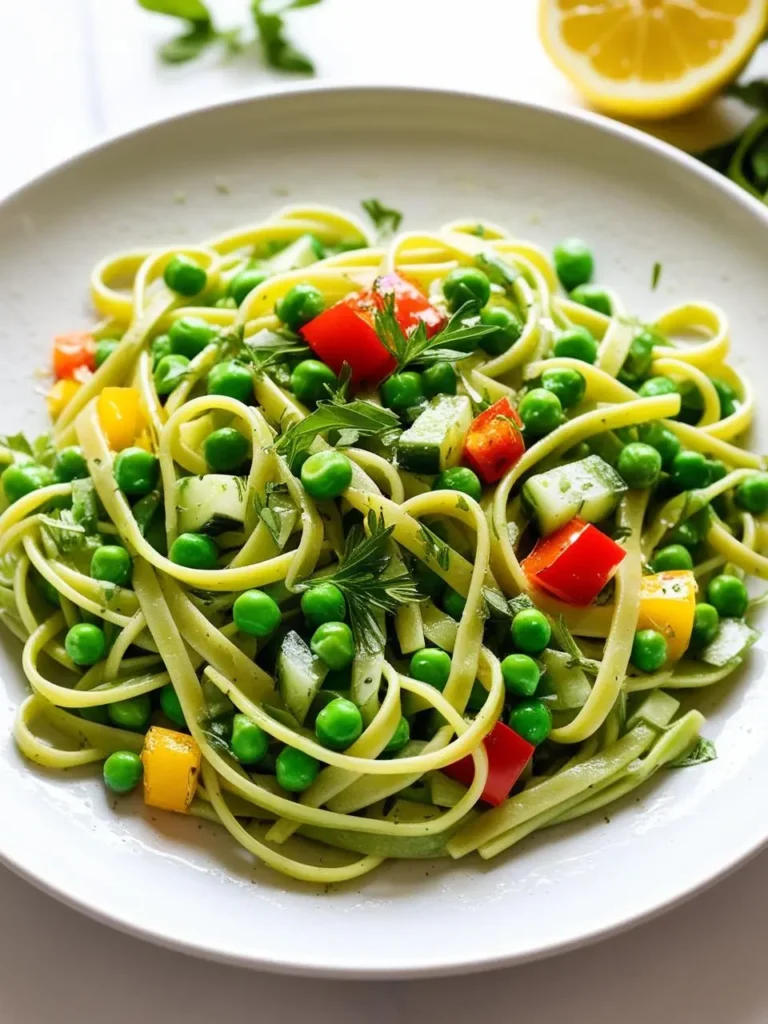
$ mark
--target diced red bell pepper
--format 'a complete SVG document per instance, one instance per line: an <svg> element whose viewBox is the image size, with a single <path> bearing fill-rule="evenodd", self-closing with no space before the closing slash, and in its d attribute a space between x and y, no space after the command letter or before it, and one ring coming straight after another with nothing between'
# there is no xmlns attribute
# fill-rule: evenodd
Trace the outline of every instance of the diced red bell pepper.
<svg viewBox="0 0 768 1024"><path fill-rule="evenodd" d="M534 753L535 747L513 730L501 722L497 722L483 741L488 758L489 766L488 777L480 798L495 807L504 802ZM442 770L445 774L466 786L470 786L474 778L474 763L471 756L466 756L460 760L446 766Z"/></svg>
<svg viewBox="0 0 768 1024"><path fill-rule="evenodd" d="M88 332L71 332L54 338L53 359L54 373L57 379L75 379L82 380L95 370L95 351L96 347L94 338Z"/></svg>
<svg viewBox="0 0 768 1024"><path fill-rule="evenodd" d="M626 554L624 549L594 526L576 517L549 536L538 541L533 550L522 562L522 568L531 581L569 604L584 606L592 602L613 575Z"/></svg>
<svg viewBox="0 0 768 1024"><path fill-rule="evenodd" d="M396 369L396 360L379 339L374 328L375 313L384 307L385 296L393 294L395 316L402 330L407 333L423 321L430 337L444 325L445 318L413 284L396 274L389 274L377 279L372 289L342 300L302 327L301 334L319 358L338 374L346 361L352 369L352 386L375 386Z"/></svg>
<svg viewBox="0 0 768 1024"><path fill-rule="evenodd" d="M477 473L484 483L489 484L499 481L525 452L525 444L521 432L522 422L508 398L504 397L478 415L472 423L465 439L463 454L463 462Z"/></svg>

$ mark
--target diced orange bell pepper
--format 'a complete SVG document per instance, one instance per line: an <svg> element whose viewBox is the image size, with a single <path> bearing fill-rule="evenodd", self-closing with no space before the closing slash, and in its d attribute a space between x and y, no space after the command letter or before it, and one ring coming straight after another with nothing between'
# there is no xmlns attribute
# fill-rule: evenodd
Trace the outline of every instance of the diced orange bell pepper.
<svg viewBox="0 0 768 1024"><path fill-rule="evenodd" d="M511 404L508 398L504 397L479 414L472 423L464 441L463 460L486 484L494 483L500 480L525 452L525 445L520 428L522 424L517 412Z"/></svg>
<svg viewBox="0 0 768 1024"><path fill-rule="evenodd" d="M54 338L53 359L54 374L58 380L78 378L95 370L95 353L96 345L93 336L86 332L70 332Z"/></svg>
<svg viewBox="0 0 768 1024"><path fill-rule="evenodd" d="M137 389L130 387L105 387L98 397L97 408L100 423L111 449L118 452L132 445L143 430L145 425L140 405L140 395Z"/></svg>
<svg viewBox="0 0 768 1024"><path fill-rule="evenodd" d="M47 394L46 399L48 410L51 417L54 421L60 416L69 403L77 393L82 385L80 382L70 379L63 379L56 382L52 387Z"/></svg>
<svg viewBox="0 0 768 1024"><path fill-rule="evenodd" d="M690 642L694 620L697 586L693 572L689 570L674 570L644 576L641 583L639 615L637 629L654 629L663 634L667 641L669 659L674 661L682 657Z"/></svg>
<svg viewBox="0 0 768 1024"><path fill-rule="evenodd" d="M144 800L147 805L166 810L186 813L195 794L201 762L201 751L195 739L189 735L154 725L147 731L141 756L144 772Z"/></svg>

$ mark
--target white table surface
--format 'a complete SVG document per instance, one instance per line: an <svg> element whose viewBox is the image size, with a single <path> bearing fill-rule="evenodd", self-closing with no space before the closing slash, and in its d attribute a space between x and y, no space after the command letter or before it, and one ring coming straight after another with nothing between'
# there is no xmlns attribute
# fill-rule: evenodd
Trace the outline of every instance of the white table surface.
<svg viewBox="0 0 768 1024"><path fill-rule="evenodd" d="M768 978L764 953L768 936L768 851L707 892L650 923L592 947L535 964L474 977L403 983L361 983L294 980L201 962L145 944L84 918L0 868L0 1024L72 1024L154 1022L206 1024L219 1019L340 1024L511 1019L566 1019L577 1024L668 1024L764 1024L768 1019ZM273 86L285 81L243 58L226 65L210 59L182 69L159 66L152 48L172 30L165 20L140 11L132 0L0 0L0 139L0 195L99 138L179 110ZM333 81L445 85L545 100L558 105L579 105L578 97L549 65L535 38L535 0L327 0L320 6L297 13L292 20L294 38L315 56L320 76ZM722 104L661 131L670 138L695 143L720 133L735 111ZM231 24L242 18L247 0L222 0L211 4Z"/></svg>

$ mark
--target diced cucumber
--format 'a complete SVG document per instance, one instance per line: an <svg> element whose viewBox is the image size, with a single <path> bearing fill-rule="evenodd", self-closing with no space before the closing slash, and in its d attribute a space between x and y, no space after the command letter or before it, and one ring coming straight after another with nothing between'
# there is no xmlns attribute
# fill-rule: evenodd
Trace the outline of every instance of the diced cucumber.
<svg viewBox="0 0 768 1024"><path fill-rule="evenodd" d="M680 706L680 702L661 690L656 690L646 697L626 723L625 730L629 731L641 722L645 722L659 729L665 729L670 723Z"/></svg>
<svg viewBox="0 0 768 1024"><path fill-rule="evenodd" d="M541 698L551 710L562 711L577 709L583 707L591 694L591 687L585 672L579 667L569 667L569 662L573 659L569 653L547 649L539 656L546 675L546 680L549 684L550 692Z"/></svg>
<svg viewBox="0 0 768 1024"><path fill-rule="evenodd" d="M699 658L706 663L718 667L722 667L732 660L744 654L755 642L761 634L749 626L742 620L726 618L722 620L714 640L699 653Z"/></svg>
<svg viewBox="0 0 768 1024"><path fill-rule="evenodd" d="M410 428L401 434L397 447L398 467L415 473L434 474L459 464L462 452L464 440L472 421L471 403L466 395L436 397L417 418Z"/></svg>
<svg viewBox="0 0 768 1024"><path fill-rule="evenodd" d="M283 639L276 663L276 673L279 691L285 702L287 708L300 724L304 723L309 710L321 687L328 671L327 667L313 655L310 649L301 637L294 631L290 631Z"/></svg>
<svg viewBox="0 0 768 1024"><path fill-rule="evenodd" d="M176 486L176 505L179 517L178 526L180 533L191 532L217 533L242 525L245 517L247 483L244 478L223 474L208 474L203 476L191 476L178 479Z"/></svg>
<svg viewBox="0 0 768 1024"><path fill-rule="evenodd" d="M264 262L264 267L274 274L284 273L289 271L306 267L318 261L321 257L316 241L311 235L307 234L301 236L278 253Z"/></svg>
<svg viewBox="0 0 768 1024"><path fill-rule="evenodd" d="M548 535L578 516L588 522L598 522L608 517L615 509L621 496L627 489L623 479L598 455L591 455L584 459L557 467L528 479L523 486L523 498L536 515L541 535Z"/></svg>

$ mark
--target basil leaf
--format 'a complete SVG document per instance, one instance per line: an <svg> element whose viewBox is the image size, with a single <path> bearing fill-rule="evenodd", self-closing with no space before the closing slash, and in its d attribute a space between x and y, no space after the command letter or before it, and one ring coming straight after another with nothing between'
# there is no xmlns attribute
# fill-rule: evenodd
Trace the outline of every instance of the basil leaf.
<svg viewBox="0 0 768 1024"><path fill-rule="evenodd" d="M693 766L704 764L717 759L717 754L715 746L713 742L707 739L700 737L692 749L687 753L669 763L669 767L678 768Z"/></svg>

